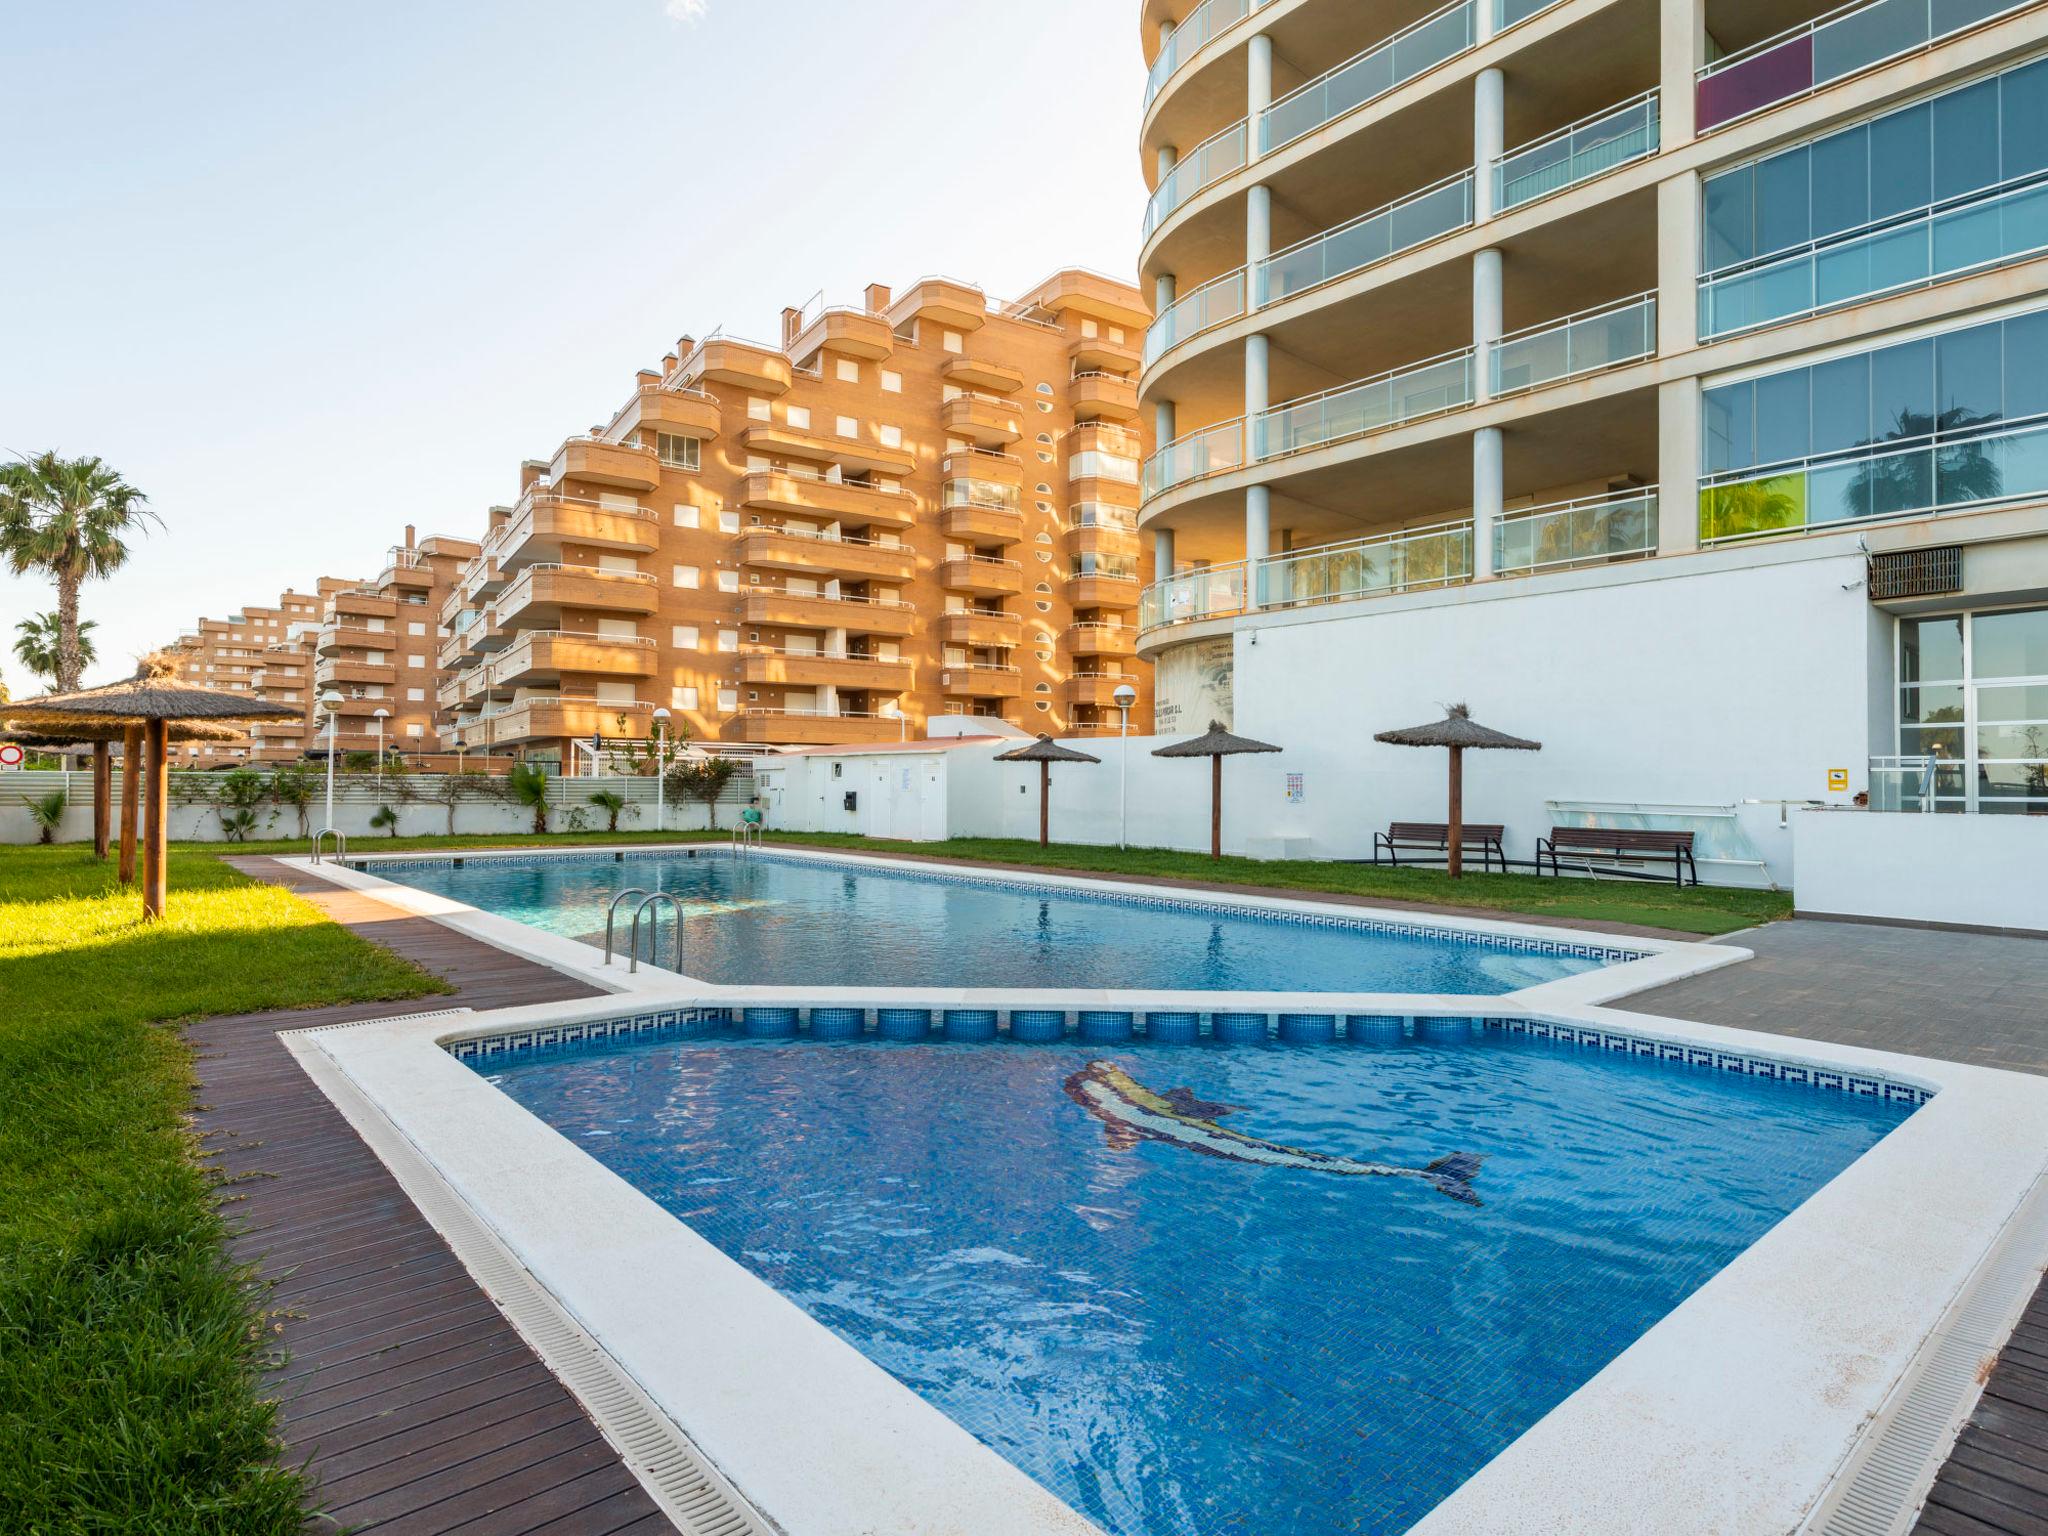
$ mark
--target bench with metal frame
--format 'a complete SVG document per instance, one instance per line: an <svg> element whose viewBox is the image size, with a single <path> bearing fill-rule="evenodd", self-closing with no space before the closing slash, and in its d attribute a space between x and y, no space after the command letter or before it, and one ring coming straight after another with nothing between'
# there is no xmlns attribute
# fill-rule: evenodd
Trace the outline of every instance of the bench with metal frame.
<svg viewBox="0 0 2048 1536"><path fill-rule="evenodd" d="M1400 866L1400 851L1433 852L1448 858L1449 824L1393 822L1385 833L1374 833L1373 864L1379 864L1384 850L1388 863ZM1509 868L1503 845L1504 824L1466 824L1461 825L1461 847L1481 850L1483 871L1493 870L1496 859L1503 874Z"/></svg>
<svg viewBox="0 0 2048 1536"><path fill-rule="evenodd" d="M1640 872L1619 866L1650 864L1668 859L1675 885L1699 884L1693 849L1695 834L1690 831L1593 827L1553 827L1548 838L1539 838L1536 847L1536 872L1542 874L1547 863L1551 874L1562 874L1561 856L1571 860L1574 868L1593 875L1595 864L1616 866L1614 872L1635 877ZM1662 879L1662 875L1642 872L1639 877Z"/></svg>

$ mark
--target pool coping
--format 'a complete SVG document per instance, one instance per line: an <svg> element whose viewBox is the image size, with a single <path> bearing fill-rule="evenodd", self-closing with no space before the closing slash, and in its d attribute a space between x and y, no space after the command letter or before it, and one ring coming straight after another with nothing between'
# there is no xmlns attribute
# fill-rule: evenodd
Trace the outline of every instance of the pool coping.
<svg viewBox="0 0 2048 1536"><path fill-rule="evenodd" d="M1985 1068L1639 1015L1606 1005L1629 993L1746 957L1739 948L1628 938L1645 957L1500 996L1195 993L1020 989L719 987L641 972L627 1009L785 1005L1215 1008L1539 1018L1650 1040L1888 1077L1933 1091L1931 1099L1472 1476L1415 1528L1418 1533L1793 1530L1809 1519L2048 1164L2048 1080ZM1085 1519L449 1053L459 1039L619 1016L617 997L410 1023L373 1022L308 1031L294 1048L317 1050L384 1114L445 1182L767 1517L792 1531L837 1536L880 1529L1005 1533L1094 1531ZM329 865L316 867L336 883L423 898L437 918L502 947L561 966L610 991L628 991L623 967L592 964L590 947ZM1532 926L1434 917L1425 925L1528 932ZM1055 884L1061 879L992 870L1004 883ZM1649 1459L1655 1475L1614 1476ZM1268 898L1279 912L1317 904Z"/></svg>

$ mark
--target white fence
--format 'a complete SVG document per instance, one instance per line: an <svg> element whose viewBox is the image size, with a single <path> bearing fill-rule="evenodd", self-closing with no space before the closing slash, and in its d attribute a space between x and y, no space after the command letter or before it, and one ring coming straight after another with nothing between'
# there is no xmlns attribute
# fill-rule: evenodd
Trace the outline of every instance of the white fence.
<svg viewBox="0 0 2048 1536"><path fill-rule="evenodd" d="M1792 816L1798 879L1796 906L1803 913L2016 929L2048 934L2048 886L2041 874L2048 866L2048 816L1809 811Z"/></svg>
<svg viewBox="0 0 2048 1536"><path fill-rule="evenodd" d="M355 843L371 842L383 835L439 835L451 832L451 807L441 796L450 776L419 774L336 774L333 821ZM62 788L68 803L55 838L64 842L89 841L92 835L92 775L82 771L19 770L0 772L0 843L35 843L41 833L26 804ZM628 802L618 821L621 831L652 831L656 826L657 786L653 777L552 778L549 785L550 829L604 831L609 813L589 800L599 790L617 793ZM176 841L228 841L217 791L226 774L175 770L171 773L169 835ZM452 830L463 835L530 832L534 812L506 798L458 798L452 810ZM267 797L255 806L251 840L301 837L298 808ZM717 803L719 826L730 826L754 792L751 768L744 766L729 780ZM672 831L707 827L707 807L696 799L684 801L667 794L662 824ZM306 809L305 828L318 829L325 820L325 777L313 774L314 797ZM370 818L387 804L399 814L396 830L371 827ZM113 771L113 806L118 823L121 773ZM502 790L503 778L487 781Z"/></svg>

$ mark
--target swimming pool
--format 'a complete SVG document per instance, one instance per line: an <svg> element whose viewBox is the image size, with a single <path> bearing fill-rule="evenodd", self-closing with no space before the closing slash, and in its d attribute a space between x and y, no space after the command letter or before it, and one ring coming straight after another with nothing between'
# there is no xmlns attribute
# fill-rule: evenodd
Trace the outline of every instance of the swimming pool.
<svg viewBox="0 0 2048 1536"><path fill-rule="evenodd" d="M838 1043L711 1039L578 1048L486 1068L491 1082L1116 1536L1184 1530L1305 1536L1405 1528L1911 1113L1911 1106L1498 1031L1451 1028L1308 1046ZM1394 1174L1361 1176L1360 1159Z"/></svg>
<svg viewBox="0 0 2048 1536"><path fill-rule="evenodd" d="M662 963L700 980L723 984L1016 987L1306 991L1484 995L1510 992L1635 957L1609 943L1517 937L1326 910L1312 919L1246 904L1109 894L984 875L970 877L773 855L735 859L710 853L604 854L379 861L369 866L383 878L589 944L602 944L607 905L630 886L673 893L684 907L679 964L663 926ZM621 908L621 950L629 905Z"/></svg>

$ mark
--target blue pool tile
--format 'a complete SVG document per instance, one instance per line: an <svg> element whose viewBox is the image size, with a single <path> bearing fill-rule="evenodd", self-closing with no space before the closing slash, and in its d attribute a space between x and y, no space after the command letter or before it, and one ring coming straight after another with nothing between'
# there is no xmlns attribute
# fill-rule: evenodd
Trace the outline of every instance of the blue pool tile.
<svg viewBox="0 0 2048 1536"><path fill-rule="evenodd" d="M1083 1010L1078 1015L1077 1035L1080 1040L1090 1043L1117 1043L1130 1040L1133 1036L1134 1016L1131 1012L1115 1011Z"/></svg>
<svg viewBox="0 0 2048 1536"><path fill-rule="evenodd" d="M884 1039L903 1041L926 1039L931 1031L931 1011L926 1009L900 1008L877 1008L877 1035Z"/></svg>
<svg viewBox="0 0 2048 1536"><path fill-rule="evenodd" d="M1270 1038L1269 1016L1265 1013L1217 1012L1211 1016L1211 1035L1217 1040L1232 1043L1254 1043L1263 1042Z"/></svg>
<svg viewBox="0 0 2048 1536"><path fill-rule="evenodd" d="M829 1007L811 1009L809 1017L810 1034L817 1039L848 1039L860 1036L865 1030L866 1010L861 1008Z"/></svg>
<svg viewBox="0 0 2048 1536"><path fill-rule="evenodd" d="M1282 1042L1295 1044L1326 1043L1336 1039L1337 1020L1334 1014L1283 1013L1278 1017L1277 1035Z"/></svg>
<svg viewBox="0 0 2048 1536"><path fill-rule="evenodd" d="M1194 1012L1156 1011L1145 1014L1145 1033L1150 1040L1161 1043L1188 1043L1197 1039L1200 1032L1200 1015Z"/></svg>
<svg viewBox="0 0 2048 1536"><path fill-rule="evenodd" d="M1012 1039L1020 1042L1039 1043L1058 1041L1064 1037L1066 1018L1064 1011L1032 1010L1011 1010L1009 1017L1009 1031Z"/></svg>
<svg viewBox="0 0 2048 1536"><path fill-rule="evenodd" d="M946 1040L960 1042L975 1042L991 1040L996 1037L998 1026L998 1013L994 1010L946 1010L943 1015L943 1035Z"/></svg>
<svg viewBox="0 0 2048 1536"><path fill-rule="evenodd" d="M798 1026L798 1009L786 1007L750 1007L743 1010L742 1028L746 1035L753 1038L782 1038L795 1036Z"/></svg>
<svg viewBox="0 0 2048 1536"><path fill-rule="evenodd" d="M1347 1015L1344 1028L1346 1039L1363 1043L1382 1044L1397 1044L1406 1037L1406 1019L1401 1016L1371 1015Z"/></svg>

